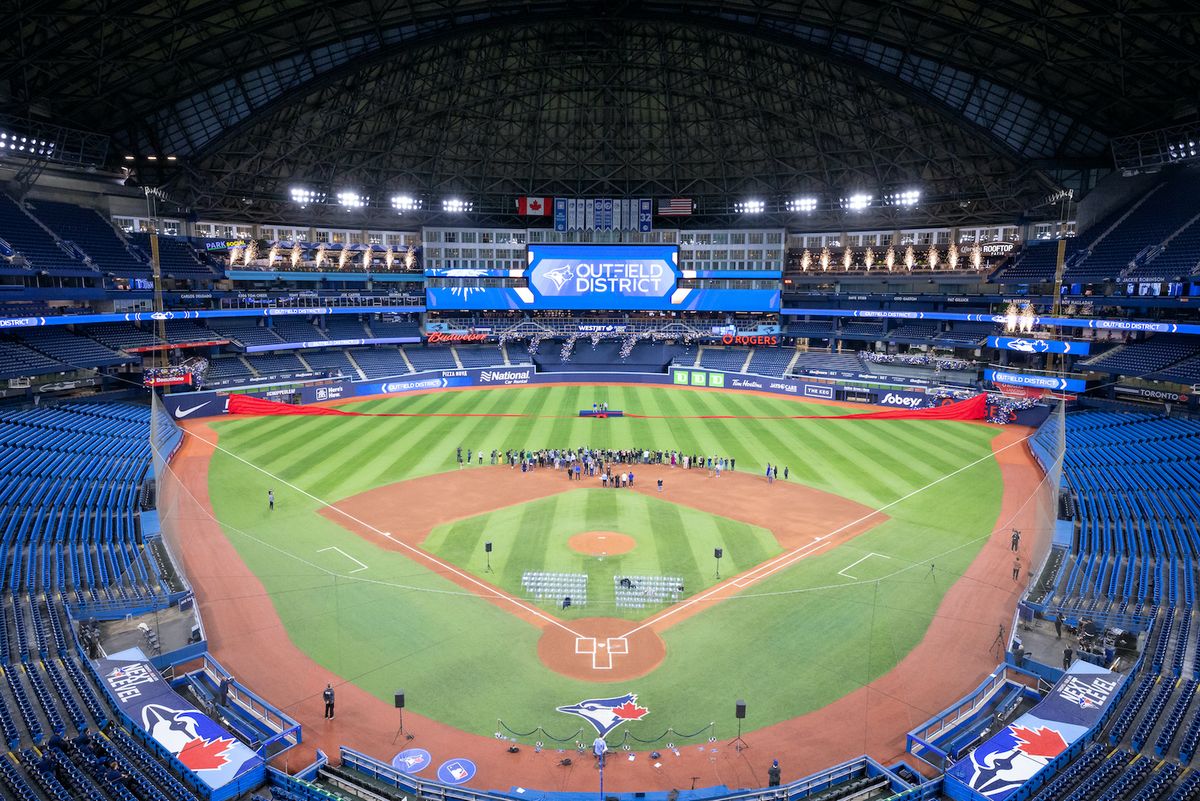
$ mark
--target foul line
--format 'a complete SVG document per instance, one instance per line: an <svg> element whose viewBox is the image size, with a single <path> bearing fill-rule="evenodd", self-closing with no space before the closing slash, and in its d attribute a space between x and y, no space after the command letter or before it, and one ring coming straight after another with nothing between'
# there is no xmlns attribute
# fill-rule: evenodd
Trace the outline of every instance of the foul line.
<svg viewBox="0 0 1200 801"><path fill-rule="evenodd" d="M347 575L352 574L368 569L367 565L336 546L330 546L322 549L318 549L317 553L321 553L329 551L336 551L344 557L354 562L360 566L357 569L349 571Z"/></svg>
<svg viewBox="0 0 1200 801"><path fill-rule="evenodd" d="M184 432L217 450L243 463L287 487L333 510L373 533L399 546L420 558L436 564L442 569L485 591L485 598L501 598L546 622L552 624L577 637L581 635L557 619L533 607L506 593L497 594L496 588L485 583L430 554L402 541L347 512L253 463L248 460L184 427Z"/></svg>
<svg viewBox="0 0 1200 801"><path fill-rule="evenodd" d="M705 601L732 585L741 589L756 583L776 572L800 561L828 543L829 538L861 523L931 488L956 475L995 457L1014 446L1023 444L1032 437L1032 433L961 467L887 504L816 539L807 545L801 546L761 565L733 581L716 585L703 593L647 619L624 635L628 637L678 612Z"/></svg>

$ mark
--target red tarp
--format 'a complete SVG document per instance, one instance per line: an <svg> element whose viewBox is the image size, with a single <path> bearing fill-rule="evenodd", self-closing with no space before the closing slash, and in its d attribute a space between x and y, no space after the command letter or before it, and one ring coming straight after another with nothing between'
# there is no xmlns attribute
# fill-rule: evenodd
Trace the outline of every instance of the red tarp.
<svg viewBox="0 0 1200 801"><path fill-rule="evenodd" d="M869 420L925 419L936 420L981 420L986 418L986 395L980 394L965 400L922 409L912 409L890 408L872 412L835 415L799 415L775 419ZM524 414L443 414L369 413L346 411L335 408L287 404L239 394L229 396L228 414L263 415L310 415L407 417L412 416L471 416L524 417Z"/></svg>

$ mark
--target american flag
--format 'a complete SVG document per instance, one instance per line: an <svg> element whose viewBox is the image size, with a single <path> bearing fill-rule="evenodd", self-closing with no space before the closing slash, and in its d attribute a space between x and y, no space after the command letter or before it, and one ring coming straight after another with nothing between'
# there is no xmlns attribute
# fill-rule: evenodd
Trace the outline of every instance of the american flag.
<svg viewBox="0 0 1200 801"><path fill-rule="evenodd" d="M658 207L658 216L687 216L691 214L693 209L693 204L691 199L687 198L672 198L659 200Z"/></svg>

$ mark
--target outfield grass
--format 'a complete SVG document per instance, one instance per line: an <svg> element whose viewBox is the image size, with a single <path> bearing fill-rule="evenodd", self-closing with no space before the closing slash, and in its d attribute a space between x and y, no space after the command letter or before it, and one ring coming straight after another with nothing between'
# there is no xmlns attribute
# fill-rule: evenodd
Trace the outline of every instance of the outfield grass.
<svg viewBox="0 0 1200 801"><path fill-rule="evenodd" d="M396 686L406 686L412 709L474 733L492 734L498 719L523 732L540 724L561 737L576 732L577 720L553 711L556 706L608 693L638 692L652 713L629 729L644 738L672 727L684 733L718 720L720 736L732 736L732 699L747 699L747 731L819 708L888 671L919 641L952 578L966 569L996 522L1002 489L997 464L988 455L997 429L957 422L712 419L580 419L570 416L598 399L647 416L839 414L844 410L787 399L671 388L562 386L484 390L382 399L354 405L360 411L417 412L522 412L526 418L299 418L233 419L213 422L224 449L213 458L209 486L212 502L230 540L264 584L291 639L318 662L386 700ZM480 449L594 446L661 448L734 456L740 472L760 469L768 462L788 466L794 480L879 508L943 478L942 482L887 509L890 520L845 545L791 566L739 596L691 617L666 631L667 659L657 671L638 681L603 686L569 679L542 666L535 653L539 631L395 551L385 550L317 514L321 506L384 484L456 468L455 447ZM861 564L859 582L837 573L869 553L881 554ZM925 580L926 562L936 558L941 581ZM267 513L264 500L268 486L280 498L274 513ZM329 545L370 567L351 576L356 565ZM556 506L555 515L587 513Z"/></svg>
<svg viewBox="0 0 1200 801"><path fill-rule="evenodd" d="M771 533L761 528L633 492L593 488L572 490L546 499L508 507L437 527L423 544L424 549L472 572L516 596L528 599L566 619L599 616L640 619L663 609L659 604L641 609L616 608L613 581L614 575L671 576L683 579L684 599L716 583L713 548L723 546L725 576L734 575L783 551ZM548 571L588 574L588 602L562 610L553 598L534 602L521 584L524 571ZM625 554L589 558L573 550L566 544L572 535L592 531L615 531L635 538L637 546ZM494 549L490 556L491 573L484 573L490 561L483 548L484 541L493 541Z"/></svg>

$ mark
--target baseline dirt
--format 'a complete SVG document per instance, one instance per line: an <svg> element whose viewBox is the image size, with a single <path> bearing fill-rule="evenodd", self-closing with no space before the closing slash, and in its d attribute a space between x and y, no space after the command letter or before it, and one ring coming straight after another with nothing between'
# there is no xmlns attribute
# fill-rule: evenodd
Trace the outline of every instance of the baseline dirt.
<svg viewBox="0 0 1200 801"><path fill-rule="evenodd" d="M605 531L591 531L574 535L568 539L567 544L572 550L587 556L604 556L619 555L631 551L636 545L636 540L628 535L617 532Z"/></svg>
<svg viewBox="0 0 1200 801"><path fill-rule="evenodd" d="M970 691L999 661L991 646L998 625L1008 625L1024 582L1010 579L1009 527L1035 531L1034 506L1024 504L1043 477L1026 446L1018 444L997 456L1004 482L1002 508L992 535L963 577L936 575L935 580L952 582L921 642L890 673L818 711L752 732L752 748L738 753L724 743L680 748L680 756L667 756L657 768L645 755L611 760L605 774L606 787L615 792L709 786L762 787L770 759L779 758L785 782L866 752L887 764L904 754L904 733ZM198 514L182 535L183 566L196 591L213 655L247 686L302 722L306 740L277 767L307 765L319 747L336 760L338 745L352 747L387 761L394 753L395 716L390 702L370 695L318 665L292 643L259 579L246 567L216 521ZM429 749L439 759L462 755L475 761L479 770L471 786L486 788L534 787L549 791L593 791L597 774L587 759L567 768L559 765L562 754L554 750L509 754L492 738L470 735L410 711L406 726L420 734L409 745ZM210 442L187 436L173 466L207 513L211 514L206 476L217 435L201 422L184 422L187 431ZM323 721L320 694L327 681L338 687L338 719ZM992 443L997 452L1031 434L1030 430L1010 425ZM523 485L531 500L558 491L551 483L542 489L536 475ZM1026 559L1041 546L1026 536L1020 545ZM457 512L450 519L480 512L463 512L464 497L457 496ZM714 513L732 516L726 504Z"/></svg>

